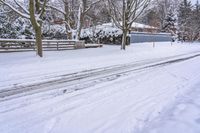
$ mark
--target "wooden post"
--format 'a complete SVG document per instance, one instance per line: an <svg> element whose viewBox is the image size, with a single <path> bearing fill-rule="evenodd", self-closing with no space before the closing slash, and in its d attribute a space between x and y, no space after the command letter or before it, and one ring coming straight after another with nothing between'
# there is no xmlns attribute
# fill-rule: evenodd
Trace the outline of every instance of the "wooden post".
<svg viewBox="0 0 200 133"><path fill-rule="evenodd" d="M34 42L31 42L31 46L32 46L34 51L35 51L35 47Z"/></svg>
<svg viewBox="0 0 200 133"><path fill-rule="evenodd" d="M153 40L153 48L155 48L155 42Z"/></svg>
<svg viewBox="0 0 200 133"><path fill-rule="evenodd" d="M59 49L58 46L58 40L57 43L57 51Z"/></svg>

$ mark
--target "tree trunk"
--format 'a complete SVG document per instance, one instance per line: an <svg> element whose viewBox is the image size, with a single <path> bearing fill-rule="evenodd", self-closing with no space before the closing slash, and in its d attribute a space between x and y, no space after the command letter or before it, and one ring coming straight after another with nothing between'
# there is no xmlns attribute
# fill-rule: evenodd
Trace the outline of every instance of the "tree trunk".
<svg viewBox="0 0 200 133"><path fill-rule="evenodd" d="M76 32L76 40L79 40L80 39L81 29L82 29L83 17L84 14L82 13L83 7L82 3L81 5L80 3L78 14L78 20Z"/></svg>
<svg viewBox="0 0 200 133"><path fill-rule="evenodd" d="M38 55L41 57L43 57L43 53L42 42L42 32L41 27L39 27L35 29L36 40L37 54Z"/></svg>
<svg viewBox="0 0 200 133"><path fill-rule="evenodd" d="M81 32L81 30L83 26L83 16L85 16L81 13L80 17L78 21L80 22L78 22L77 31L76 40L80 40Z"/></svg>
<svg viewBox="0 0 200 133"><path fill-rule="evenodd" d="M35 10L39 10L37 6L35 8L35 4L34 0L30 0L29 3L30 19L32 25L34 30L35 30L36 42L37 56L38 54L41 58L43 56L42 45L42 31L41 26L42 28L42 22L38 22L36 19L35 12Z"/></svg>
<svg viewBox="0 0 200 133"><path fill-rule="evenodd" d="M72 32L67 32L67 39L70 40L72 39Z"/></svg>
<svg viewBox="0 0 200 133"><path fill-rule="evenodd" d="M72 39L72 34L71 23L69 19L70 14L69 5L69 4L68 0L64 0L63 3L64 1L64 7L66 15L65 13L64 18L66 22L65 26L66 30L67 38L68 40Z"/></svg>
<svg viewBox="0 0 200 133"><path fill-rule="evenodd" d="M127 42L127 30L123 30L122 42L121 47L122 50L125 50Z"/></svg>
<svg viewBox="0 0 200 133"><path fill-rule="evenodd" d="M128 34L126 38L127 40L126 39L126 44L127 46L130 45L130 35L131 31L129 30L128 29Z"/></svg>

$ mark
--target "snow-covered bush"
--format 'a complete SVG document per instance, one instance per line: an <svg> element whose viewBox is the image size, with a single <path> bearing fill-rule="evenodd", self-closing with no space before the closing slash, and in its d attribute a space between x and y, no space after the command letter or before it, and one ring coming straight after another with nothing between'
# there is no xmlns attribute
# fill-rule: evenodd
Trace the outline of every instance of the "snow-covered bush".
<svg viewBox="0 0 200 133"><path fill-rule="evenodd" d="M60 25L56 24L52 25L48 23L47 23L43 25L43 35L45 38L54 39L66 39L67 35L66 37L66 31L64 23L63 25Z"/></svg>
<svg viewBox="0 0 200 133"><path fill-rule="evenodd" d="M1 13L0 20L0 38L10 38L15 39L30 38L28 39L34 38L33 30L32 30L30 22L20 17L12 21L10 21L8 17L2 14Z"/></svg>
<svg viewBox="0 0 200 133"><path fill-rule="evenodd" d="M92 42L96 42L103 39L110 39L108 40L112 39L111 40L114 38L118 38L119 36L119 39L122 35L122 30L116 27L117 26L112 26L112 24L111 23L107 23L107 24L100 25L85 29L82 30L81 35L81 39L87 39L90 43L90 41Z"/></svg>

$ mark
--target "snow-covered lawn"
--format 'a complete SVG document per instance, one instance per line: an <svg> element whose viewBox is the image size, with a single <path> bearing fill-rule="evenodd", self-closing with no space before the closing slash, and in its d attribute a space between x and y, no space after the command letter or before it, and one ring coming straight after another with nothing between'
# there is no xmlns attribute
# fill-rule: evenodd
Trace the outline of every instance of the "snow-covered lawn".
<svg viewBox="0 0 200 133"><path fill-rule="evenodd" d="M100 78L91 79L93 84L88 85L83 89L68 93L64 91L60 91L60 87L50 92L43 92L16 98L4 101L0 96L0 132L3 133L85 133L135 133L152 131L152 133L158 129L156 127L157 123L150 125L160 117L162 122L165 122L165 116L177 118L181 111L198 104L193 104L186 106L188 104L179 105L180 99L185 99L186 94L196 89L200 83L200 57L196 57L188 60L146 68L136 70L117 73L110 71L116 77ZM155 59L160 59L167 60L167 57L180 59L184 56L194 55L200 52L200 44L180 44L174 43L171 47L171 43L158 43L154 49L151 43L135 44L128 47L126 51L120 51L118 46L106 46L96 49L86 49L70 51L50 52L45 52L45 58L36 57L33 52L15 53L0 54L0 87L2 91L8 86L15 87L19 84L35 83L57 77L60 75L98 68L111 66L111 68L117 65L121 65L149 61L155 61ZM187 110L183 122L189 120L187 113L192 117L194 116L197 123L199 122L198 114L194 115L193 113L198 113L197 108ZM157 131L161 133L168 130L164 128L172 128L174 123L170 124L171 119L163 124L167 126ZM174 116L171 114L172 106L178 106ZM77 88L85 84L72 84ZM62 86L62 90L68 89L67 83L66 86ZM174 119L175 123L181 119ZM198 129L197 124L193 127ZM192 92L190 98L192 99ZM184 103L188 103L186 100Z"/></svg>

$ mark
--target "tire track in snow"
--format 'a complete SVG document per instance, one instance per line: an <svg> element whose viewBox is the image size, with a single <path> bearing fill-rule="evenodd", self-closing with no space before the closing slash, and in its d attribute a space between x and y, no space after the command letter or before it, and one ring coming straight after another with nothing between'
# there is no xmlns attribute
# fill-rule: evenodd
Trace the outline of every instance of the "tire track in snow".
<svg viewBox="0 0 200 133"><path fill-rule="evenodd" d="M70 92L82 89L87 88L90 86L103 82L111 80L114 80L125 74L135 71L141 70L154 67L159 67L161 66L179 62L191 59L200 56L200 55L199 51L193 54L186 54L175 56L157 59L147 60L141 62L131 63L123 65L118 65L102 68L89 70L87 71L83 71L79 73L75 73L58 76L60 77L51 81L49 81L38 83L34 83L36 84L22 86L22 85L17 86L1 90L0 91L0 102L3 101L9 100L18 97L20 97L37 93L45 92L46 91L69 87L71 89L66 89L62 90L64 94L65 93Z"/></svg>

